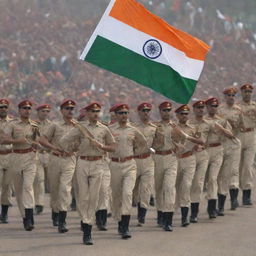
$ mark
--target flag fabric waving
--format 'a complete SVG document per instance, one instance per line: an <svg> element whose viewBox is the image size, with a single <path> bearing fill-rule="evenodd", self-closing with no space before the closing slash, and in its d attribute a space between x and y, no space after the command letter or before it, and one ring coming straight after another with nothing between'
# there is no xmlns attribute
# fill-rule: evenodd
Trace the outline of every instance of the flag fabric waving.
<svg viewBox="0 0 256 256"><path fill-rule="evenodd" d="M177 102L184 104L188 102L193 94L198 80L203 69L204 63L209 46L200 40L184 32L173 27L157 16L151 13L139 3L134 0L112 0L87 44L80 58L85 61L137 82L142 85L148 87Z"/></svg>

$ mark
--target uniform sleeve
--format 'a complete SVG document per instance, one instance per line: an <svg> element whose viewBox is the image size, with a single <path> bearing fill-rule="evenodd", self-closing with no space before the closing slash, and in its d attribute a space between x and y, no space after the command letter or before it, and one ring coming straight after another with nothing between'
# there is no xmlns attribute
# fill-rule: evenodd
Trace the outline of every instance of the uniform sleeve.
<svg viewBox="0 0 256 256"><path fill-rule="evenodd" d="M164 145L164 141L165 137L164 136L164 132L162 126L157 126L155 133L154 140L153 138L152 148L156 149L160 148Z"/></svg>
<svg viewBox="0 0 256 256"><path fill-rule="evenodd" d="M109 145L115 143L115 140L109 128L106 127L105 142L106 145Z"/></svg>
<svg viewBox="0 0 256 256"><path fill-rule="evenodd" d="M46 128L46 132L45 130L43 134L40 134L44 136L48 139L48 141L52 142L51 141L54 135L56 128L56 124L51 124L47 130Z"/></svg>
<svg viewBox="0 0 256 256"><path fill-rule="evenodd" d="M147 141L144 135L136 128L134 128L135 130L135 138L134 145L136 149L144 151L144 150L147 151L149 150L149 148L147 144Z"/></svg>
<svg viewBox="0 0 256 256"><path fill-rule="evenodd" d="M5 126L7 127L4 127L4 128L0 130L0 134L4 133L2 134L4 134L12 137L13 135L13 123L10 123Z"/></svg>
<svg viewBox="0 0 256 256"><path fill-rule="evenodd" d="M71 130L61 138L59 143L62 149L67 152L71 152L75 151L75 150L78 146L78 141L80 141L82 136L82 135L79 129L78 128L74 128Z"/></svg>

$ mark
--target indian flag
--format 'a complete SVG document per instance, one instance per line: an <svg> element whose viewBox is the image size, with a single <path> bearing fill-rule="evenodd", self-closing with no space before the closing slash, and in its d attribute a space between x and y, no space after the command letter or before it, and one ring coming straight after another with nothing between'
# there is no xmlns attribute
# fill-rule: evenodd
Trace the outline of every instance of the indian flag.
<svg viewBox="0 0 256 256"><path fill-rule="evenodd" d="M150 88L175 101L184 104L188 102L193 94L198 80L203 69L205 57L210 47L200 40L188 34L169 25L165 21L151 13L140 4L134 0L112 0L87 44L80 58L88 62L134 81L140 84Z"/></svg>

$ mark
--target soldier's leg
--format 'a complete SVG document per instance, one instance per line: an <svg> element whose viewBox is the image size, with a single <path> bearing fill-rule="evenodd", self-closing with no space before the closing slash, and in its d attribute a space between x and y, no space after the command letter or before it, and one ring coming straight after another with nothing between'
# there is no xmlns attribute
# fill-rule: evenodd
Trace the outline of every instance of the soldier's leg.
<svg viewBox="0 0 256 256"><path fill-rule="evenodd" d="M36 209L36 214L38 214L42 213L44 204L45 185L45 173L43 165L39 162L37 164L37 169L34 184L35 203L36 206L35 211Z"/></svg>

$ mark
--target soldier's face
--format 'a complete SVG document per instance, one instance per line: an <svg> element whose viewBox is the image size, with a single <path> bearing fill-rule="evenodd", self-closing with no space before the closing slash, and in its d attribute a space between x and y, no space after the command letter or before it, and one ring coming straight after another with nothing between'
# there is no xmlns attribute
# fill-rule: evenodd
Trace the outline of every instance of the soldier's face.
<svg viewBox="0 0 256 256"><path fill-rule="evenodd" d="M160 111L160 115L163 121L164 120L170 120L171 116L171 109L169 108L167 109L161 109Z"/></svg>
<svg viewBox="0 0 256 256"><path fill-rule="evenodd" d="M126 123L128 120L129 115L129 111L127 110L119 110L121 111L117 111L116 114L116 118L119 123Z"/></svg>
<svg viewBox="0 0 256 256"><path fill-rule="evenodd" d="M19 108L19 113L21 118L27 118L25 119L29 118L32 110L31 107L27 106L26 106Z"/></svg>
<svg viewBox="0 0 256 256"><path fill-rule="evenodd" d="M150 118L150 111L152 110L148 109L142 109L138 111L139 118L143 121L148 121Z"/></svg>
<svg viewBox="0 0 256 256"><path fill-rule="evenodd" d="M182 123L186 123L188 121L188 117L189 113L188 112L186 113L177 113L176 116L179 122Z"/></svg>
<svg viewBox="0 0 256 256"><path fill-rule="evenodd" d="M7 105L4 105L0 106L0 118L5 118L7 116L8 110L8 106Z"/></svg>
<svg viewBox="0 0 256 256"><path fill-rule="evenodd" d="M48 116L50 112L50 110L48 109L41 109L39 110L38 111L38 118L41 120L45 120Z"/></svg>
<svg viewBox="0 0 256 256"><path fill-rule="evenodd" d="M87 115L88 120L93 121L97 121L99 118L100 111L99 109L95 110L97 109L94 109L87 111L86 117Z"/></svg>
<svg viewBox="0 0 256 256"><path fill-rule="evenodd" d="M241 93L243 100L243 101L247 102L251 101L252 94L252 90L249 90L245 89L247 90L242 90Z"/></svg>
<svg viewBox="0 0 256 256"><path fill-rule="evenodd" d="M226 103L229 105L233 105L235 101L235 94L233 93L228 93L230 94L225 94L225 97L224 95Z"/></svg>
<svg viewBox="0 0 256 256"><path fill-rule="evenodd" d="M210 104L212 105L207 105L207 108L208 114L213 115L215 115L217 113L218 109L218 104Z"/></svg>
<svg viewBox="0 0 256 256"><path fill-rule="evenodd" d="M196 117L203 117L205 108L204 106L195 106L193 109L194 113Z"/></svg>
<svg viewBox="0 0 256 256"><path fill-rule="evenodd" d="M64 118L71 119L72 119L73 115L74 107L63 107L61 110L61 112Z"/></svg>

